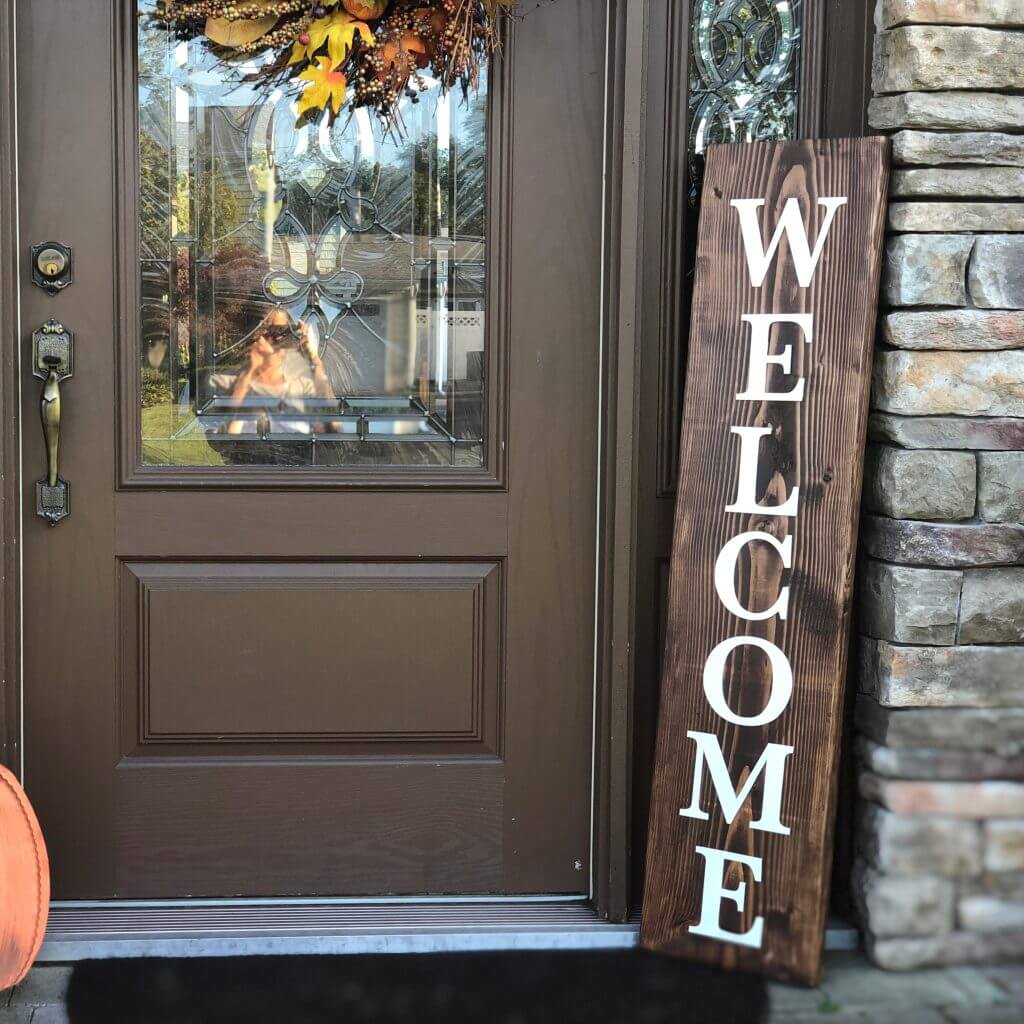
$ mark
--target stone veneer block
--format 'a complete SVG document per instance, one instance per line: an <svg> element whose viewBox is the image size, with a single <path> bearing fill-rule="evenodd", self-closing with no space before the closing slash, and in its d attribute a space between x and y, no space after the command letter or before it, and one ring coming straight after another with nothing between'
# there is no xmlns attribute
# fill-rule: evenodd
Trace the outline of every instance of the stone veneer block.
<svg viewBox="0 0 1024 1024"><path fill-rule="evenodd" d="M871 414L869 421L869 439L876 442L889 442L904 448L919 449L934 448L952 450L963 449L979 451L992 450L1024 450L1024 419L1004 418L965 418L952 416L934 417L908 417L876 412Z"/></svg>
<svg viewBox="0 0 1024 1024"><path fill-rule="evenodd" d="M1003 819L986 822L983 827L984 845L984 866L987 871L996 872L1024 872L1024 819Z"/></svg>
<svg viewBox="0 0 1024 1024"><path fill-rule="evenodd" d="M914 747L904 748L878 745L863 735L855 738L854 745L860 766L882 777L912 780L961 781L982 781L990 779L1012 781L1024 780L1024 759L1018 753L1007 756L986 751Z"/></svg>
<svg viewBox="0 0 1024 1024"><path fill-rule="evenodd" d="M945 309L924 311L900 310L887 314L882 321L882 338L886 344L903 349L975 351L1024 348L1024 311L969 309Z"/></svg>
<svg viewBox="0 0 1024 1024"><path fill-rule="evenodd" d="M882 288L885 301L891 306L964 306L968 300L966 283L968 262L975 244L974 239L965 235L949 234L945 235L907 235L887 240L883 268Z"/></svg>
<svg viewBox="0 0 1024 1024"><path fill-rule="evenodd" d="M1009 309L1024 308L1024 235L986 236L977 239L970 263L968 283L971 299L976 306L992 309Z"/></svg>
<svg viewBox="0 0 1024 1024"><path fill-rule="evenodd" d="M904 521L878 516L866 516L863 521L862 541L865 553L874 558L901 564L950 568L1024 564L1024 527L1010 524L950 524Z"/></svg>
<svg viewBox="0 0 1024 1024"><path fill-rule="evenodd" d="M1020 0L880 0L877 12L877 22L881 28L887 29L906 24L996 25L1005 27L1024 25L1024 6Z"/></svg>
<svg viewBox="0 0 1024 1024"><path fill-rule="evenodd" d="M985 521L1024 523L1024 452L993 452L980 454L978 479L979 495L979 514Z"/></svg>
<svg viewBox="0 0 1024 1024"><path fill-rule="evenodd" d="M870 560L864 566L859 581L860 591L861 627L870 637L906 643L949 645L954 643L963 574L955 571L903 567Z"/></svg>
<svg viewBox="0 0 1024 1024"><path fill-rule="evenodd" d="M890 875L927 875L951 878L967 877L980 874L982 861L981 828L977 823L954 818L902 817L871 803L862 805L858 819L856 836L858 849L871 867Z"/></svg>
<svg viewBox="0 0 1024 1024"><path fill-rule="evenodd" d="M909 130L896 133L892 139L894 166L982 165L999 166L1024 166L1024 136L1006 133L980 132L960 132L948 133Z"/></svg>
<svg viewBox="0 0 1024 1024"><path fill-rule="evenodd" d="M901 232L1024 232L1024 204L980 202L963 203L949 202L894 202L889 205L888 220L890 230Z"/></svg>
<svg viewBox="0 0 1024 1024"><path fill-rule="evenodd" d="M974 453L960 451L908 450L876 445L868 449L865 470L865 502L869 510L902 519L933 520L954 520L971 518L975 513L977 473Z"/></svg>
<svg viewBox="0 0 1024 1024"><path fill-rule="evenodd" d="M938 782L893 780L883 779L871 773L863 773L858 781L862 797L875 801L897 814L909 816L929 816L954 817L975 820L1002 817L1024 817L1024 783L994 781L972 782Z"/></svg>
<svg viewBox="0 0 1024 1024"><path fill-rule="evenodd" d="M1024 33L993 30L984 28L919 25L893 29L876 35L873 74L874 93L892 93L956 89L968 82L978 90L1024 89Z"/></svg>
<svg viewBox="0 0 1024 1024"><path fill-rule="evenodd" d="M916 352L895 350L881 352L876 356L873 395L876 407L882 411L908 415L974 415L1024 417L1024 352L1018 351L996 353L938 352Z"/></svg>
<svg viewBox="0 0 1024 1024"><path fill-rule="evenodd" d="M989 933L957 931L944 935L925 938L875 938L869 934L865 936L867 953L873 962L884 969L906 971L932 966L943 966L972 963L993 963L1016 960L1024 956L1024 929ZM1013 1017L1002 1018L1009 1022Z"/></svg>
<svg viewBox="0 0 1024 1024"><path fill-rule="evenodd" d="M965 572L960 611L959 643L969 644L1024 643L1024 568L1000 568L996 569L972 569Z"/></svg>
<svg viewBox="0 0 1024 1024"><path fill-rule="evenodd" d="M1024 871L1002 871L998 872L984 872L980 875L959 880L958 891L962 897L979 896L991 896L999 899L1017 902L1024 902Z"/></svg>
<svg viewBox="0 0 1024 1024"><path fill-rule="evenodd" d="M982 932L997 932L1011 930L1024 929L1024 902L1011 902L989 897L972 897L958 901L957 914L960 925L964 930Z"/></svg>
<svg viewBox="0 0 1024 1024"><path fill-rule="evenodd" d="M1013 198L1024 194L1024 168L1012 167L986 167L982 168L914 168L893 171L890 192L892 196L904 198L944 198L948 197L990 199Z"/></svg>
<svg viewBox="0 0 1024 1024"><path fill-rule="evenodd" d="M872 98L869 105L869 124L876 129L890 131L901 129L924 129L996 131L1024 127L1024 96L998 93L982 93L970 91L948 91L944 92L913 92Z"/></svg>
<svg viewBox="0 0 1024 1024"><path fill-rule="evenodd" d="M861 861L854 866L852 877L852 889L861 917L874 936L881 937L904 936L926 936L947 933L953 929L955 909L955 887L949 879L923 876L897 878L879 873Z"/></svg>
<svg viewBox="0 0 1024 1024"><path fill-rule="evenodd" d="M903 708L946 708L951 707L996 708L1024 707L1024 647L996 646L950 647L912 647L861 638L859 689L886 707Z"/></svg>
<svg viewBox="0 0 1024 1024"><path fill-rule="evenodd" d="M1024 752L1024 709L894 709L883 707L870 697L859 693L855 703L855 721L857 728L874 742L902 750L925 748L996 753L1003 757L1019 759Z"/></svg>

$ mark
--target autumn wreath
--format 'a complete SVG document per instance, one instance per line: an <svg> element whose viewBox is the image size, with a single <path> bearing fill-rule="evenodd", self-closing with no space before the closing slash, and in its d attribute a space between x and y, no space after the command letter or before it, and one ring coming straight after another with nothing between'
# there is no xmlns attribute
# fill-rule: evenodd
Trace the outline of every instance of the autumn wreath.
<svg viewBox="0 0 1024 1024"><path fill-rule="evenodd" d="M333 122L345 106L370 108L388 123L395 125L402 97L414 98L428 86L426 72L446 90L458 87L465 93L477 87L482 66L499 45L501 20L512 12L518 0L210 0L159 0L154 20L183 41L201 37L218 59L243 66L259 56L264 58L258 69L243 74L245 80L273 88L287 83L298 90L299 124L317 121L325 115Z"/></svg>

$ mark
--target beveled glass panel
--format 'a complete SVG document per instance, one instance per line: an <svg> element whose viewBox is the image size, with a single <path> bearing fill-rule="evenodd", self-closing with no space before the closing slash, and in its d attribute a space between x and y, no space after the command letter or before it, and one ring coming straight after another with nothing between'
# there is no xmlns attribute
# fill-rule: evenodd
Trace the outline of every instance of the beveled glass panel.
<svg viewBox="0 0 1024 1024"><path fill-rule="evenodd" d="M710 143L790 139L796 136L802 8L802 0L691 0L690 108L691 119L690 144L691 155L701 154Z"/></svg>
<svg viewBox="0 0 1024 1024"><path fill-rule="evenodd" d="M246 66L224 67L196 40L184 44L146 21L156 4L142 0L139 23L139 248L141 291L141 419L143 463L150 466L339 466L408 465L473 467L483 464L485 349L487 85L470 98L442 94L436 83L402 106L399 128L387 131L365 109L342 115L335 123L296 128L295 96L285 89L266 95L241 82Z"/></svg>

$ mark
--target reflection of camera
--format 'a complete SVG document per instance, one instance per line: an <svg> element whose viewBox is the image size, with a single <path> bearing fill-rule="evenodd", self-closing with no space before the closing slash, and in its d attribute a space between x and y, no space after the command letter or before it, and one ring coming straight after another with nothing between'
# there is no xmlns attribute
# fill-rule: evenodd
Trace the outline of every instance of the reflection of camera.
<svg viewBox="0 0 1024 1024"><path fill-rule="evenodd" d="M267 325L257 333L257 337L264 337L277 349L298 349L299 345L298 339L290 326L286 324Z"/></svg>

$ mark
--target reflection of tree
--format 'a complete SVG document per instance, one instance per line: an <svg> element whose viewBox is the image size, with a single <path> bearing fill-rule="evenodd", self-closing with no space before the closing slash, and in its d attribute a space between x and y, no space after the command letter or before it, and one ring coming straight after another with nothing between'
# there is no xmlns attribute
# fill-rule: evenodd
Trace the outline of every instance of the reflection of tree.
<svg viewBox="0 0 1024 1024"><path fill-rule="evenodd" d="M451 150L439 150L436 133L428 132L407 143L392 160L380 167L380 179L375 192L384 214L382 218L388 226L403 226L421 239L442 235L442 228L459 237L484 237L486 228L487 139L487 99L482 94L471 101L469 111L464 117L462 130L453 134Z"/></svg>
<svg viewBox="0 0 1024 1024"><path fill-rule="evenodd" d="M179 176L176 182L175 205L178 235L194 238L197 252L201 254L212 253L218 238L223 238L238 228L246 217L246 212L235 191L219 172L213 171L197 175L187 174Z"/></svg>
<svg viewBox="0 0 1024 1024"><path fill-rule="evenodd" d="M457 164L458 171L456 209L456 227L459 235L482 238L486 235L487 136L487 104L482 94L474 99L471 110L466 120L465 138L458 141Z"/></svg>
<svg viewBox="0 0 1024 1024"><path fill-rule="evenodd" d="M220 353L230 349L255 328L271 305L264 299L260 286L269 269L269 264L260 248L241 238L235 238L218 247L210 261L191 263L186 249L179 252L177 268L178 282L174 316L184 332L210 341L213 352ZM195 275L195 293L190 286L191 274ZM198 299L198 309L193 297L193 293Z"/></svg>
<svg viewBox="0 0 1024 1024"><path fill-rule="evenodd" d="M170 200L171 192L170 155L167 147L159 143L149 131L141 130L139 138L140 182L139 203L140 229L144 245L154 246L156 241L169 242L170 232ZM166 252L165 247L145 255L156 256Z"/></svg>
<svg viewBox="0 0 1024 1024"><path fill-rule="evenodd" d="M198 174L172 175L172 143L162 143L152 131L141 130L139 138L140 198L140 229L146 258L159 261L144 268L143 355L153 369L166 363L172 344L178 347L174 362L181 372L196 364L198 338L211 339L215 352L228 348L255 326L264 311L252 299L269 268L261 250L236 232L248 216L247 206L225 178L215 170ZM165 104L155 100L146 110L146 122L157 125ZM180 379L167 385L176 389L185 381ZM217 238L228 238L218 246Z"/></svg>

